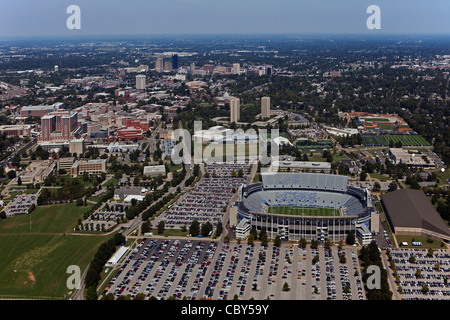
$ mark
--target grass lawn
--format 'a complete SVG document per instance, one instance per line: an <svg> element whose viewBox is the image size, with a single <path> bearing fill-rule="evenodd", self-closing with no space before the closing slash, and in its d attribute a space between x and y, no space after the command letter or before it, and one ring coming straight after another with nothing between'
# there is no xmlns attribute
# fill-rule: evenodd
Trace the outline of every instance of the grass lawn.
<svg viewBox="0 0 450 320"><path fill-rule="evenodd" d="M66 282L70 274L66 273L67 267L71 265L78 265L83 273L101 243L107 240L107 237L95 236L63 235L63 233L72 232L78 218L82 217L85 210L89 210L90 206L82 206L78 207L74 204L65 204L42 206L37 207L31 215L15 216L0 221L0 298L62 299L68 291ZM30 217L32 223L30 228Z"/></svg>
<svg viewBox="0 0 450 320"><path fill-rule="evenodd" d="M435 249L446 248L445 246L441 248L441 241L433 240L432 239L432 243L427 242L428 237L422 236L415 236L401 235L397 235L396 237L398 245L401 247L406 248L430 249L429 248ZM412 245L413 239L417 242L421 242L423 246L414 246ZM407 242L409 246L401 246L401 242Z"/></svg>
<svg viewBox="0 0 450 320"><path fill-rule="evenodd" d="M340 216L339 211L336 209L316 207L303 207L283 206L270 206L269 209L269 213L272 213L288 215L294 215L315 216Z"/></svg>
<svg viewBox="0 0 450 320"><path fill-rule="evenodd" d="M371 173L369 174L371 178L380 180L382 182L387 182L385 181L391 180L391 178L387 176L379 174L380 173Z"/></svg>
<svg viewBox="0 0 450 320"><path fill-rule="evenodd" d="M78 206L74 203L69 203L63 204L38 206L31 215L20 215L12 217L2 221L0 224L0 233L13 233L17 234L30 233L63 233L72 232L77 223L79 218L83 218L83 214L90 209L92 205L88 204L87 206ZM30 219L31 221L31 231L30 228Z"/></svg>
<svg viewBox="0 0 450 320"><path fill-rule="evenodd" d="M87 266L100 244L106 241L106 237L83 236L27 235L0 235L0 297L50 298L56 299L61 298L69 291L66 286L67 279L70 275L66 273L67 267L71 265L78 265L82 272Z"/></svg>
<svg viewBox="0 0 450 320"><path fill-rule="evenodd" d="M165 229L163 232L162 236L169 237L167 236L172 236L185 237L189 234L189 230L188 230L185 232L181 231L181 229ZM158 235L158 231L157 228L153 228L155 229L151 229L151 231L149 231L153 233L153 235Z"/></svg>

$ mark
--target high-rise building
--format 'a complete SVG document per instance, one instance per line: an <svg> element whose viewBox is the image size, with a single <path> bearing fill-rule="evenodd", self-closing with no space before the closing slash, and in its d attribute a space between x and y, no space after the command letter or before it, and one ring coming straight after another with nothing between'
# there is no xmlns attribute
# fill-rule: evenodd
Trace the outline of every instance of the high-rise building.
<svg viewBox="0 0 450 320"><path fill-rule="evenodd" d="M54 131L55 131L56 124L56 120L55 116L51 115L45 115L41 117L41 139L44 141L49 141L50 139L50 134Z"/></svg>
<svg viewBox="0 0 450 320"><path fill-rule="evenodd" d="M238 122L240 118L240 102L239 98L234 97L230 99L230 123L234 122Z"/></svg>
<svg viewBox="0 0 450 320"><path fill-rule="evenodd" d="M165 62L164 63L164 69L162 70L170 72L172 71L172 63L171 61L167 61Z"/></svg>
<svg viewBox="0 0 450 320"><path fill-rule="evenodd" d="M62 140L66 140L70 139L74 137L74 132L78 127L78 120L77 113L65 110L58 110L50 113L41 117L41 141Z"/></svg>
<svg viewBox="0 0 450 320"><path fill-rule="evenodd" d="M136 89L141 90L145 90L146 86L146 76L144 75L137 75L136 78Z"/></svg>
<svg viewBox="0 0 450 320"><path fill-rule="evenodd" d="M233 63L233 69L232 67L233 73L234 74L239 74L240 72L240 64L238 63Z"/></svg>
<svg viewBox="0 0 450 320"><path fill-rule="evenodd" d="M270 118L270 97L262 97L261 100L261 117L264 118Z"/></svg>
<svg viewBox="0 0 450 320"><path fill-rule="evenodd" d="M172 57L172 68L173 70L177 70L178 68L178 56L177 54L173 54Z"/></svg>
<svg viewBox="0 0 450 320"><path fill-rule="evenodd" d="M163 72L164 66L164 61L162 57L158 58L157 58L156 62L155 67L156 72Z"/></svg>

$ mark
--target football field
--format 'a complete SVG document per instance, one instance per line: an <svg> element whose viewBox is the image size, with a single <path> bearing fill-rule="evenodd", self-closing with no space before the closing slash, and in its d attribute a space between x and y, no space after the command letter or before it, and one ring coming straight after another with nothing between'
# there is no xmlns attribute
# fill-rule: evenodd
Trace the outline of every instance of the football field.
<svg viewBox="0 0 450 320"><path fill-rule="evenodd" d="M321 216L339 216L339 210L330 208L316 207L304 207L282 206L270 206L269 209L269 213L282 214L288 215Z"/></svg>

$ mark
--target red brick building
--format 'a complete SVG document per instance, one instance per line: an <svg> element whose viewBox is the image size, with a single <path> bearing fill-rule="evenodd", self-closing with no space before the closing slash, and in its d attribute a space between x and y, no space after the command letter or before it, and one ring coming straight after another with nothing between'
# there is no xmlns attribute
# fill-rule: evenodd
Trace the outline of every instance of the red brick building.
<svg viewBox="0 0 450 320"><path fill-rule="evenodd" d="M143 132L146 132L150 129L149 120L144 118L138 118L136 119L127 119L126 122L126 127L128 128L132 127L135 128L139 128L143 130Z"/></svg>
<svg viewBox="0 0 450 320"><path fill-rule="evenodd" d="M144 132L142 128L126 127L128 128L125 128L117 130L117 138L120 140L132 140L136 138L136 139L140 140L143 138L143 134Z"/></svg>

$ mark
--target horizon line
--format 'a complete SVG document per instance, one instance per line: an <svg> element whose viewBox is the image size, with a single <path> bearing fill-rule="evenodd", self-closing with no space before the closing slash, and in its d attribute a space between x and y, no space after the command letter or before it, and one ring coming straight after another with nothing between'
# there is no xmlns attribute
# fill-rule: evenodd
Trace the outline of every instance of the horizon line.
<svg viewBox="0 0 450 320"><path fill-rule="evenodd" d="M44 38L52 38L65 39L69 40L73 38L108 37L130 37L128 36L137 37L171 37L194 36L271 36L370 36L368 37L377 36L384 36L382 37L397 36L407 37L416 36L450 36L450 32L431 32L417 33L419 32L411 33L384 33L379 31L373 32L365 31L367 32L353 33L329 33L299 32L283 33L279 32L271 33L264 32L260 33L140 33L96 34L65 34L43 35L24 35L8 36L4 35L0 36L0 41L12 40L17 39L17 40L32 39L40 40Z"/></svg>

